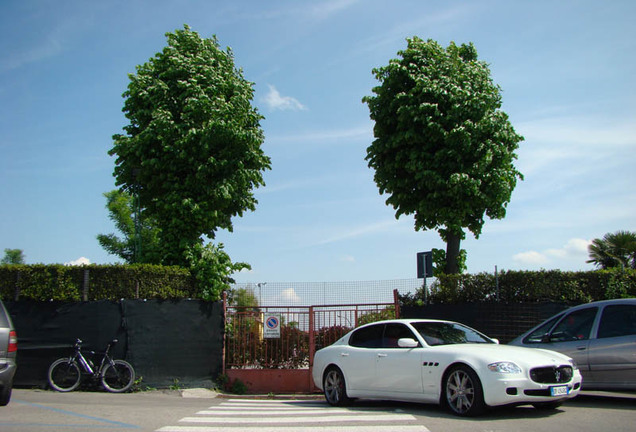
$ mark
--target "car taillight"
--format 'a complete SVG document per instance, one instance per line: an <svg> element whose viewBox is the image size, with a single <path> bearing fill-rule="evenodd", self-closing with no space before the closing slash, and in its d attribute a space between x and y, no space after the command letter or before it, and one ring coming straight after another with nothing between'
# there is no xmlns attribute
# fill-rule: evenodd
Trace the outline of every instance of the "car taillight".
<svg viewBox="0 0 636 432"><path fill-rule="evenodd" d="M8 352L16 352L17 350L17 335L15 331L10 331L9 336Z"/></svg>

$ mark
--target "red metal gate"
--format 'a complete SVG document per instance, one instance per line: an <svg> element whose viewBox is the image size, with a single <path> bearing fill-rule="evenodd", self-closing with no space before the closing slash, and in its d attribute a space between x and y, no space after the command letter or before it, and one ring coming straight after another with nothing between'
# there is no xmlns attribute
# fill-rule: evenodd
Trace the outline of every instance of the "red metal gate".
<svg viewBox="0 0 636 432"><path fill-rule="evenodd" d="M354 304L347 305L238 307L229 305L224 297L225 326L224 353L224 373L231 383L239 380L246 384L249 393L307 393L315 390L311 376L311 370L315 351L333 343L353 328L369 322L399 317L399 307L395 290L393 303Z"/></svg>

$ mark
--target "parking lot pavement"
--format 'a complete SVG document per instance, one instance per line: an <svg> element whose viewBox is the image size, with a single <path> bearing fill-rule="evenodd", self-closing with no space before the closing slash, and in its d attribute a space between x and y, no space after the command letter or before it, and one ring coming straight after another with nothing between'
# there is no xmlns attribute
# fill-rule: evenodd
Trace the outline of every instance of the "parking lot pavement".
<svg viewBox="0 0 636 432"><path fill-rule="evenodd" d="M436 405L374 401L357 401L351 407L337 408L328 406L322 397L316 395L294 400L278 398L220 396L206 390L161 391L121 394L98 392L57 393L52 391L15 389L11 403L6 407L0 407L0 432L60 432L65 431L102 432L106 430L141 432L235 432L239 431L278 432L354 431L445 432L505 431L532 432L539 430L566 432L609 431L614 432L633 431L636 423L636 393L586 392L554 411L537 410L531 407L503 408L490 411L483 416L475 418L459 418L448 413Z"/></svg>

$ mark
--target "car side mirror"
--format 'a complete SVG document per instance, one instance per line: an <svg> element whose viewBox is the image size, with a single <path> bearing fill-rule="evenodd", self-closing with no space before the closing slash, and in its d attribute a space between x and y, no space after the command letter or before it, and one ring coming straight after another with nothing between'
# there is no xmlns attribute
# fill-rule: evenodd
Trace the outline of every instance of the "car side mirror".
<svg viewBox="0 0 636 432"><path fill-rule="evenodd" d="M400 338L398 341L398 346L401 348L414 348L418 346L419 345L417 341L411 338Z"/></svg>

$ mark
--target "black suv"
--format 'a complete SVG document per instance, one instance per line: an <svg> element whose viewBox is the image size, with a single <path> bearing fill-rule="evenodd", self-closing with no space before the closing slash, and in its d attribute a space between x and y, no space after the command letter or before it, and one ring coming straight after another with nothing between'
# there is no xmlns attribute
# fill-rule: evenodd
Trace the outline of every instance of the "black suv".
<svg viewBox="0 0 636 432"><path fill-rule="evenodd" d="M10 402L13 380L16 370L17 336L10 317L0 299L0 406L5 406Z"/></svg>

